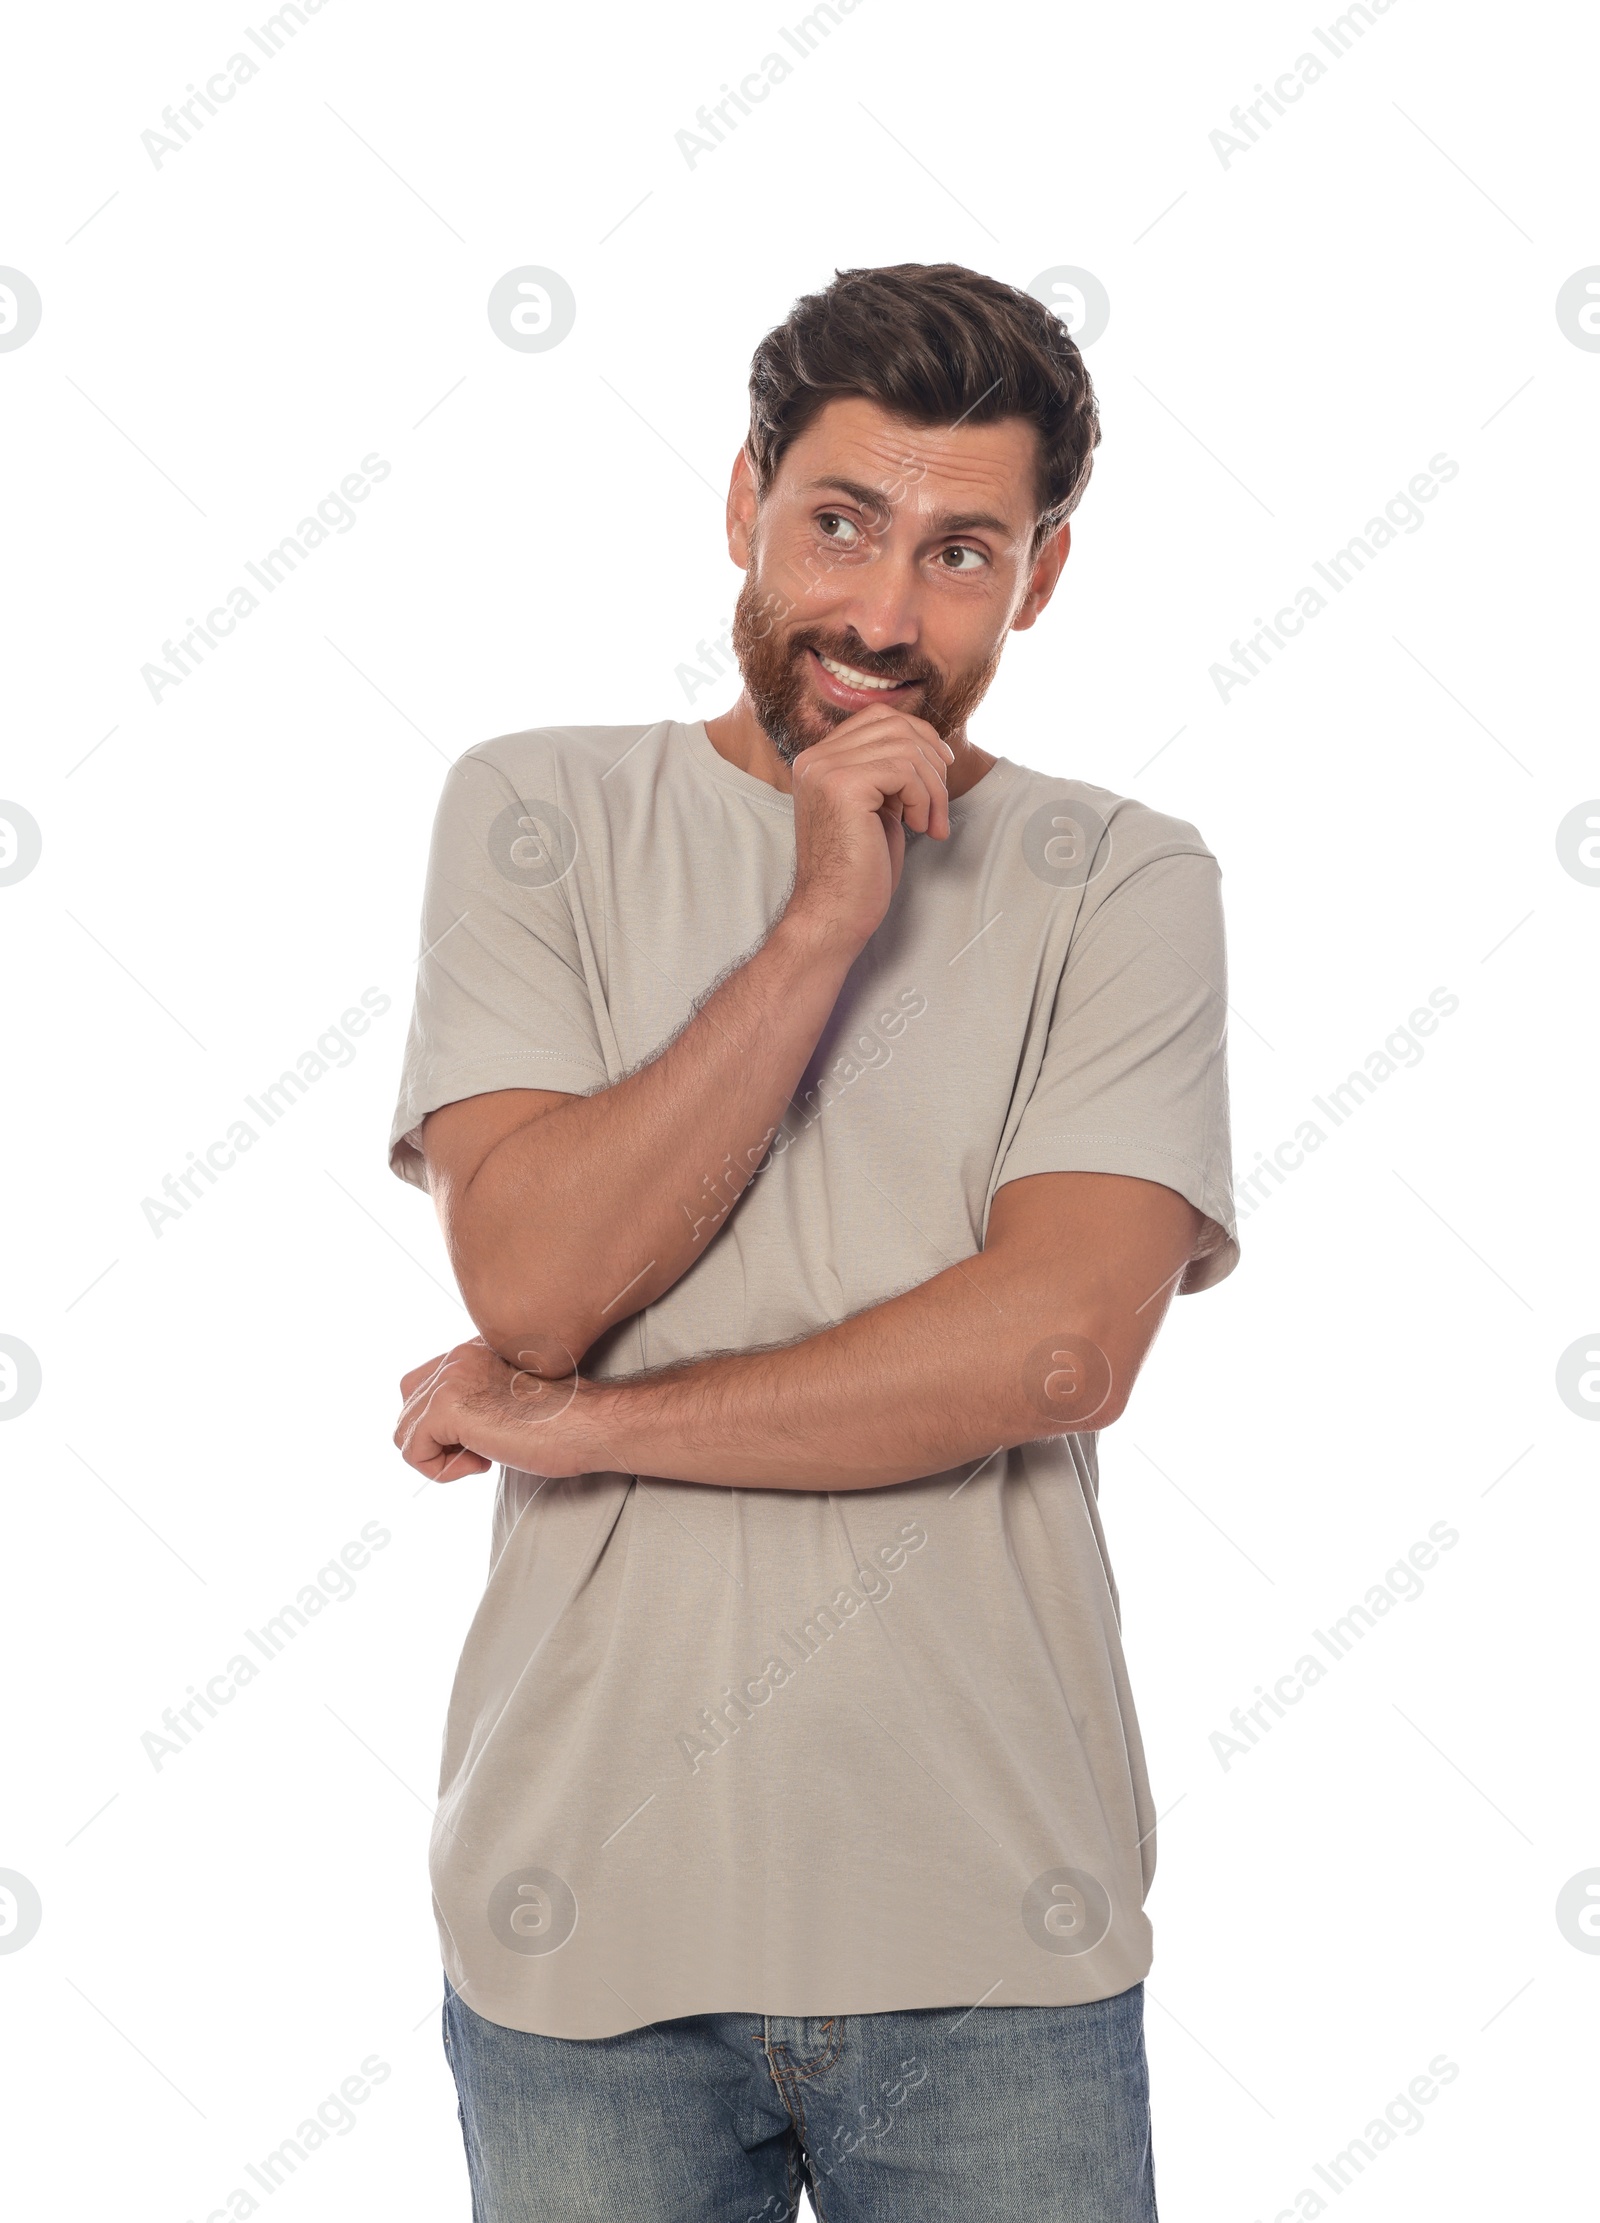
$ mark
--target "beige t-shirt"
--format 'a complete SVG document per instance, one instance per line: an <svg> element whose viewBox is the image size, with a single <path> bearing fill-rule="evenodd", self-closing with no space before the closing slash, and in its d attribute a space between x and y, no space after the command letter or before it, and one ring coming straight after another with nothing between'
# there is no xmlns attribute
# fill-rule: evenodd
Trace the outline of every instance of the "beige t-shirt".
<svg viewBox="0 0 1600 2223"><path fill-rule="evenodd" d="M448 1714L431 1867L445 1968L474 2010L511 2028L585 2039L699 2011L815 2016L940 2006L1073 2003L1114 1995L1147 1973L1154 1820L1097 1506L1096 1437L1047 1438L926 1479L857 1492L745 1490L613 1473L557 1481L501 1470L487 1589L467 1637ZM1165 1183L1213 1221L1179 1288L1206 1288L1234 1267L1219 867L1193 826L1086 783L1043 776L1002 758L952 809L948 842L912 836L890 912L857 961L768 1157L693 1267L663 1297L594 1346L585 1369L601 1377L811 1334L976 1254L1001 1183L1051 1169L1113 1172ZM594 1092L647 1061L783 909L794 863L792 800L720 758L700 723L523 732L471 749L450 771L434 831L417 998L390 1147L394 1171L423 1186L419 1123L436 1106L506 1086ZM686 1172L684 1204L710 1225L724 1198L709 1167Z"/></svg>

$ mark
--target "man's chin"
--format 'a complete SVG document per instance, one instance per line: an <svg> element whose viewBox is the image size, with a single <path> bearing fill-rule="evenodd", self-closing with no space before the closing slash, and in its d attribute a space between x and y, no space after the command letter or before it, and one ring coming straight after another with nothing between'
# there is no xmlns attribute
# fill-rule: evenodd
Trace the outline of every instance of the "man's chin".
<svg viewBox="0 0 1600 2223"><path fill-rule="evenodd" d="M810 747L827 738L854 715L837 706L809 704L805 716L793 722L797 751Z"/></svg>
<svg viewBox="0 0 1600 2223"><path fill-rule="evenodd" d="M798 756L827 738L851 714L831 705L819 705L812 703L801 709L789 707L780 715L759 718L763 729L780 758L792 766Z"/></svg>

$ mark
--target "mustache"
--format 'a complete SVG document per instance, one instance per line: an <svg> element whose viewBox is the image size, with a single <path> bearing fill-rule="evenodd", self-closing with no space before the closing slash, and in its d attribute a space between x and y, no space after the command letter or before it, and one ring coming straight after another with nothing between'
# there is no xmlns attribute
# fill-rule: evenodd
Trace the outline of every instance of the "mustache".
<svg viewBox="0 0 1600 2223"><path fill-rule="evenodd" d="M809 649L872 677L895 681L927 683L938 676L925 664L918 663L909 650L874 652L858 642L840 640L812 630L803 630L791 638L791 654L797 656Z"/></svg>

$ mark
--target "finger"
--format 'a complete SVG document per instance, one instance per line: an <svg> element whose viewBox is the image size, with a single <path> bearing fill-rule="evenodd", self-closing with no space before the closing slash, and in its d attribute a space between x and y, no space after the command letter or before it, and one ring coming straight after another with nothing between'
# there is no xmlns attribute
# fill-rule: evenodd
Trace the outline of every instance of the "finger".
<svg viewBox="0 0 1600 2223"><path fill-rule="evenodd" d="M393 1438L408 1463L420 1466L445 1448L460 1443L461 1430L453 1422L454 1402L448 1388L434 1389L425 1383L403 1408Z"/></svg>
<svg viewBox="0 0 1600 2223"><path fill-rule="evenodd" d="M928 830L936 796L944 792L935 761L900 735L881 737L876 745L867 744L841 760L821 761L807 768L807 785L820 785L826 795L875 810L881 809L894 797L901 801L900 815L919 832ZM796 769L797 777L805 763L803 756Z"/></svg>
<svg viewBox="0 0 1600 2223"><path fill-rule="evenodd" d="M423 1382L404 1404L396 1426L393 1441L402 1449L426 1415L437 1393L432 1379Z"/></svg>
<svg viewBox="0 0 1600 2223"><path fill-rule="evenodd" d="M845 719L816 747L825 748L845 737L852 738L874 726L892 723L930 745L942 755L954 762L955 752L930 721L890 704L870 704Z"/></svg>
<svg viewBox="0 0 1600 2223"><path fill-rule="evenodd" d="M460 1440L461 1431L453 1399L445 1395L427 1401L407 1426L404 1417L395 1439L406 1462L432 1479L443 1481L486 1471L492 1462L466 1448Z"/></svg>
<svg viewBox="0 0 1600 2223"><path fill-rule="evenodd" d="M894 755L908 748L930 786L947 790L948 771L956 753L930 725L899 712L869 710L846 722L825 742L817 744L800 760L813 759L808 768L813 776L845 763L878 762L885 744ZM949 829L937 810L934 818L944 832Z"/></svg>
<svg viewBox="0 0 1600 2223"><path fill-rule="evenodd" d="M929 824L926 830L935 839L947 838L950 830L949 813L949 796L945 763L941 760L934 760L935 776L930 784L932 801Z"/></svg>
<svg viewBox="0 0 1600 2223"><path fill-rule="evenodd" d="M488 1470L489 1462L461 1447L455 1447L430 1461L409 1461L430 1480L441 1483L462 1479Z"/></svg>
<svg viewBox="0 0 1600 2223"><path fill-rule="evenodd" d="M942 794L942 783L938 781L928 760L918 750L895 750L871 768L886 804L893 804L905 824L920 832L926 832L933 818L937 797Z"/></svg>
<svg viewBox="0 0 1600 2223"><path fill-rule="evenodd" d="M929 798L929 809L926 822L921 829L937 839L946 838L949 832L948 802L948 771L954 752L934 734L932 746L919 736L913 742L914 756Z"/></svg>
<svg viewBox="0 0 1600 2223"><path fill-rule="evenodd" d="M448 1375L462 1389L487 1380L497 1387L509 1378L511 1370L484 1338L478 1337L459 1345L412 1371L402 1379L402 1424L412 1404L428 1399Z"/></svg>
<svg viewBox="0 0 1600 2223"><path fill-rule="evenodd" d="M832 740L838 744L837 749L824 742L815 745L818 751L827 750L829 759L852 760L861 754L874 754L884 746L908 750L935 768L942 779L957 760L955 751L936 730L923 721L910 719L901 713L863 713L870 722L847 734L842 726Z"/></svg>
<svg viewBox="0 0 1600 2223"><path fill-rule="evenodd" d="M462 1447L455 1447L452 1451L444 1455L427 1470L432 1480L443 1483L489 1471L493 1463Z"/></svg>
<svg viewBox="0 0 1600 2223"><path fill-rule="evenodd" d="M446 1362L447 1354L440 1354L410 1371L401 1378L400 1386L404 1402L409 1402L419 1388L434 1377Z"/></svg>
<svg viewBox="0 0 1600 2223"><path fill-rule="evenodd" d="M928 825L925 830L935 838L944 839L949 833L948 802L948 767L944 756L935 756L924 744L918 743L918 753L926 767L931 805Z"/></svg>

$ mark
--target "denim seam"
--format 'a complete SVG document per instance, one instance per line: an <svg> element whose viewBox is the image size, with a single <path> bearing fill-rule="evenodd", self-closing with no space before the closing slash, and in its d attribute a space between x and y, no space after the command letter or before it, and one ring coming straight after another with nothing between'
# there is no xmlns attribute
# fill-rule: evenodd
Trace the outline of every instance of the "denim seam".
<svg viewBox="0 0 1600 2223"><path fill-rule="evenodd" d="M800 2084L837 2062L843 2043L842 2018L830 2018L831 2036L822 2056L815 2058L802 2072L793 2062L784 2043L768 2041L764 2028L758 2039L768 2064L769 2074L790 2118L804 2159L810 2161L806 2146L807 2126ZM804 2178L818 2223L827 2223L825 2211L819 2197L815 2170L804 2170Z"/></svg>
<svg viewBox="0 0 1600 2223"><path fill-rule="evenodd" d="M786 2176L786 2194L789 2204L787 2223L797 2223L800 2196L806 2182L806 2173L802 2161L798 2158L800 2151L797 2138L792 2136L785 2150Z"/></svg>
<svg viewBox="0 0 1600 2223"><path fill-rule="evenodd" d="M823 2027L829 2034L821 2054L802 2064L795 2064L786 2045L782 2049L798 2081L810 2081L825 2073L836 2064L843 2050L844 2036L844 2017L829 2017Z"/></svg>

